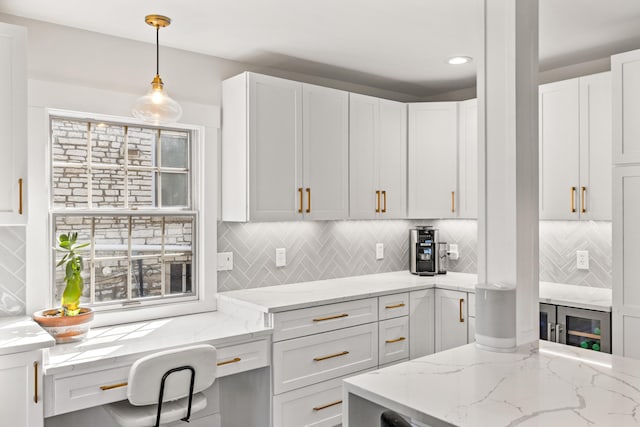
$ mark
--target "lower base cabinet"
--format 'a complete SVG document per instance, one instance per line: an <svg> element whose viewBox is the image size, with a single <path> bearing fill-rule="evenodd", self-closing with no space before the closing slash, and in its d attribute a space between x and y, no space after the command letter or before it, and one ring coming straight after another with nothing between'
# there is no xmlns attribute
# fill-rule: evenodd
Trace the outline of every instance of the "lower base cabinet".
<svg viewBox="0 0 640 427"><path fill-rule="evenodd" d="M34 351L0 356L0 396L0 425L43 427L42 355L41 351Z"/></svg>
<svg viewBox="0 0 640 427"><path fill-rule="evenodd" d="M466 292L438 289L435 290L435 351L437 352L464 345L468 343L468 319L467 315L468 305L468 297Z"/></svg>

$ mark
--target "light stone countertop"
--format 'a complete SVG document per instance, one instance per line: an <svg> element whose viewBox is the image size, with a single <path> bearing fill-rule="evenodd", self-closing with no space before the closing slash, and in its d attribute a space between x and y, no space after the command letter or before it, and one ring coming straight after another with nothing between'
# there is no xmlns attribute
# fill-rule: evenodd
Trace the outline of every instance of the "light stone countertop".
<svg viewBox="0 0 640 427"><path fill-rule="evenodd" d="M0 318L0 355L31 351L49 347L51 347L55 344L55 340L35 322L29 317L23 316L18 317L10 317Z"/></svg>
<svg viewBox="0 0 640 427"><path fill-rule="evenodd" d="M473 427L500 426L607 426L640 425L640 361L544 341L539 341L539 352L535 343L521 347L514 353L500 353L484 351L471 344L356 376L344 380L344 394L351 393L428 425Z"/></svg>
<svg viewBox="0 0 640 427"><path fill-rule="evenodd" d="M407 271L392 272L274 286L224 292L217 294L221 307L236 310L238 305L242 305L244 309L272 313L310 307L316 305L327 304L402 292L432 288L474 292L477 281L477 275L464 273L449 272L445 275L427 276L419 276L411 274ZM610 289L595 288L544 282L540 282L540 302L611 312L612 298ZM228 307L234 304L234 308Z"/></svg>
<svg viewBox="0 0 640 427"><path fill-rule="evenodd" d="M79 369L95 369L108 362L131 362L146 353L183 346L206 343L216 346L221 346L265 337L272 334L272 328L263 327L241 320L218 311L110 326L91 329L86 340L77 343L59 344L45 352L44 373L49 375L67 372Z"/></svg>

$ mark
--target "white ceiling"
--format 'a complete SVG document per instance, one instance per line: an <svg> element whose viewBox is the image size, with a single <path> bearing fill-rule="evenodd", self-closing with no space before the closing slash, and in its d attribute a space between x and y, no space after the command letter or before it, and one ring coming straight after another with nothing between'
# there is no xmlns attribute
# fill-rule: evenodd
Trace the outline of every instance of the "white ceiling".
<svg viewBox="0 0 640 427"><path fill-rule="evenodd" d="M445 63L451 55L476 56L479 49L481 0L143 0L0 0L0 12L142 41L154 42L153 30L144 23L144 16L152 12L172 17L173 24L160 32L161 45L168 46L249 63L357 83L422 96L473 86L475 77L475 63L454 67ZM540 0L540 49L541 69L550 69L601 58L623 51L640 48L640 0Z"/></svg>

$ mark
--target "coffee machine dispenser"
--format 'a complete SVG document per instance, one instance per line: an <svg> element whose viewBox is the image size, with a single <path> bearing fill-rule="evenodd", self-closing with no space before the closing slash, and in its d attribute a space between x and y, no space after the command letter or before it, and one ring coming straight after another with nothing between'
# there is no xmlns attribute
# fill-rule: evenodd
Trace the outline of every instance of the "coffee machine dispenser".
<svg viewBox="0 0 640 427"><path fill-rule="evenodd" d="M410 273L429 276L438 274L438 231L430 226L422 226L410 230Z"/></svg>

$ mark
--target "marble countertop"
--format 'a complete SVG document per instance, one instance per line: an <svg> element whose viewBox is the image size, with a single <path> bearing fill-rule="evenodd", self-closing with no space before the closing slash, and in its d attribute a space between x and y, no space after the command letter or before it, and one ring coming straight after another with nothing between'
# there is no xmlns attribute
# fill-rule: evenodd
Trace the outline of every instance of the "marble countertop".
<svg viewBox="0 0 640 427"><path fill-rule="evenodd" d="M272 329L255 325L220 312L205 313L146 321L91 329L88 338L81 342L57 345L45 352L44 371L46 376L81 369L93 369L109 362L127 361L137 359L141 354L175 347L205 343L219 346L272 335Z"/></svg>
<svg viewBox="0 0 640 427"><path fill-rule="evenodd" d="M460 347L343 380L344 391L358 396L426 424L473 427L498 426L624 426L640 424L640 361L544 341L540 341L538 351L535 344L520 347L516 353L497 353L480 350L473 344Z"/></svg>
<svg viewBox="0 0 640 427"><path fill-rule="evenodd" d="M0 318L0 355L30 351L44 348L51 347L55 344L55 340L36 323L31 318L24 316L19 317L12 317Z"/></svg>
<svg viewBox="0 0 640 427"><path fill-rule="evenodd" d="M235 304L242 304L247 308L267 313L271 313L304 308L316 305L333 303L421 289L434 288L474 292L477 281L477 275L463 273L449 272L445 275L429 276L417 276L405 271L393 272L291 284L224 292L218 293L218 299L231 301ZM594 288L545 282L540 282L540 302L604 311L611 311L612 299L610 289Z"/></svg>

